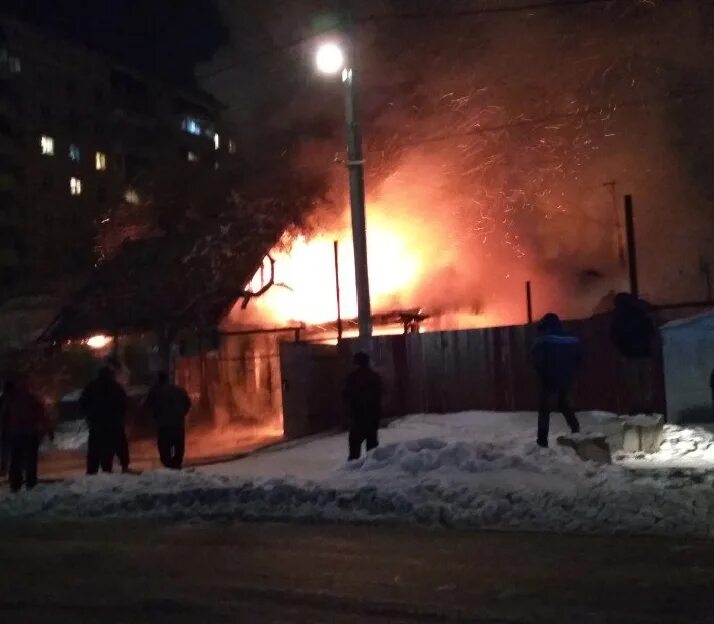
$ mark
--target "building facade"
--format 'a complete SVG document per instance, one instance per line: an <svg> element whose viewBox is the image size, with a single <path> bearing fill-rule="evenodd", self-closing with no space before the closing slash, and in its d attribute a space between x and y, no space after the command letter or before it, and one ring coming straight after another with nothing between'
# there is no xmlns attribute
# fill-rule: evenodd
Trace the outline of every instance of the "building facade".
<svg viewBox="0 0 714 624"><path fill-rule="evenodd" d="M184 163L197 167L217 168L220 160L235 152L235 142L218 129L221 105L205 93L168 84L118 63L105 55L13 19L0 17L0 300L18 292L54 292L66 276L81 276L97 262L96 231L110 207L122 202L139 203L135 188L142 179Z"/></svg>

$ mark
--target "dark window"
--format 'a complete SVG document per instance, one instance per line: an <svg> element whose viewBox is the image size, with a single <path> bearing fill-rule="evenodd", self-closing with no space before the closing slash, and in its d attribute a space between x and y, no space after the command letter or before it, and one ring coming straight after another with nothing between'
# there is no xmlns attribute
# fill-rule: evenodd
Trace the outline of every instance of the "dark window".
<svg viewBox="0 0 714 624"><path fill-rule="evenodd" d="M40 106L40 109L41 115L44 119L48 120L51 119L52 115L52 110L50 106L45 104L44 104Z"/></svg>
<svg viewBox="0 0 714 624"><path fill-rule="evenodd" d="M107 200L107 192L105 188L103 187L99 187L97 191L97 199L98 203L105 203Z"/></svg>
<svg viewBox="0 0 714 624"><path fill-rule="evenodd" d="M76 111L70 111L67 117L67 123L68 127L71 131L75 133L80 131L80 126L81 126L79 113Z"/></svg>
<svg viewBox="0 0 714 624"><path fill-rule="evenodd" d="M67 92L70 96L74 96L76 94L77 90L77 85L75 80L71 78L69 78L67 84Z"/></svg>
<svg viewBox="0 0 714 624"><path fill-rule="evenodd" d="M105 94L104 90L100 88L96 88L95 91L95 102L98 104L103 104L105 100Z"/></svg>
<svg viewBox="0 0 714 624"><path fill-rule="evenodd" d="M54 180L53 176L48 174L43 176L42 180L41 187L43 191L52 191L54 186Z"/></svg>
<svg viewBox="0 0 714 624"><path fill-rule="evenodd" d="M125 157L126 176L130 181L135 179L140 176L151 172L152 168L152 164L151 161L143 157L130 154Z"/></svg>

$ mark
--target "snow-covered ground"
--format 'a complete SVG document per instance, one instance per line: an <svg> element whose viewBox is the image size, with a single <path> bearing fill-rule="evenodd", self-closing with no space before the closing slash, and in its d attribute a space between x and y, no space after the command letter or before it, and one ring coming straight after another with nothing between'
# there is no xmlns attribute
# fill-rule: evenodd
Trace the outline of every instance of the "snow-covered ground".
<svg viewBox="0 0 714 624"><path fill-rule="evenodd" d="M412 522L431 526L604 532L640 532L710 536L714 533L714 440L708 431L667 426L665 443L659 453L646 457L622 456L610 467L581 462L572 451L555 445L555 436L563 432L562 418L554 415L550 449L541 449L534 444L535 414L472 412L450 415L419 415L400 420L380 432L381 446L363 459L346 464L346 434L320 436L258 452L244 459L180 473L157 471L135 476L109 475L38 486L35 491L14 496L7 493L0 494L0 518L21 516L74 518L113 517L152 517L178 520L255 519L356 522ZM601 432L612 426L615 416L604 413L580 414L584 429Z"/></svg>
<svg viewBox="0 0 714 624"><path fill-rule="evenodd" d="M56 426L54 434L54 440L45 440L42 449L44 451L54 450L67 451L85 451L88 438L88 430L84 419L61 422Z"/></svg>

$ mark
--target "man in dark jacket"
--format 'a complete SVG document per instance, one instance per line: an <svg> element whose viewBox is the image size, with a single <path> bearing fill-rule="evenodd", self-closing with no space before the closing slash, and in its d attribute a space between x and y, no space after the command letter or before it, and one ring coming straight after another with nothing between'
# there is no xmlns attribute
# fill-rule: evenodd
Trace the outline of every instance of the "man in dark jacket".
<svg viewBox="0 0 714 624"><path fill-rule="evenodd" d="M620 386L629 402L627 407L630 414L653 413L653 353L657 331L649 304L631 293L622 292L616 295L614 301L614 310L611 328L611 339L620 356L619 360Z"/></svg>
<svg viewBox="0 0 714 624"><path fill-rule="evenodd" d="M7 394L3 400L2 414L9 447L9 481L12 492L18 492L24 483L29 490L37 484L38 450L43 436L48 433L52 436L49 420L44 404L30 389L27 378L20 377L12 385L6 385Z"/></svg>
<svg viewBox="0 0 714 624"><path fill-rule="evenodd" d="M167 468L179 470L182 466L185 449L185 419L191 407L191 401L185 390L176 384L170 383L167 373L160 372L157 381L151 389L146 399L145 406L151 413L157 424L157 444L162 465Z"/></svg>
<svg viewBox="0 0 714 624"><path fill-rule="evenodd" d="M535 341L533 348L533 360L540 384L540 395L537 442L541 447L547 447L551 412L555 403L563 414L572 432L577 433L580 429L579 423L571 406L569 397L582 357L582 351L579 339L565 333L559 317L553 313L547 313L538 325L539 335Z"/></svg>
<svg viewBox="0 0 714 624"><path fill-rule="evenodd" d="M354 357L355 369L347 377L343 395L347 405L350 419L349 442L349 461L360 458L362 442L366 442L366 447L368 451L378 446L378 432L379 424L382 414L382 381L380 375L371 368L369 356L365 353L359 352Z"/></svg>
<svg viewBox="0 0 714 624"><path fill-rule="evenodd" d="M648 304L631 293L621 292L614 297L614 311L611 329L611 339L618 350L625 358L636 359L643 359L652 357L653 343L656 333L656 329L649 312L650 308Z"/></svg>
<svg viewBox="0 0 714 624"><path fill-rule="evenodd" d="M87 453L87 474L96 474L100 467L105 472L112 472L114 454L118 456L123 471L128 473L129 467L128 444L125 429L125 420L127 405L127 396L124 390L116 380L112 369L106 365L100 369L96 378L85 387L80 399L80 406L86 418L89 430Z"/></svg>

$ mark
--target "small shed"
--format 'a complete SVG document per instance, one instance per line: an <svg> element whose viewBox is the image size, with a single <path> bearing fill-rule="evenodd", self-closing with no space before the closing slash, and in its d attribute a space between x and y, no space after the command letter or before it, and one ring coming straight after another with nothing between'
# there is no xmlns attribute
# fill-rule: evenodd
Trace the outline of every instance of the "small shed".
<svg viewBox="0 0 714 624"><path fill-rule="evenodd" d="M665 380L666 399L669 423L693 423L714 422L714 410L710 385L710 378L714 364L714 311L710 310L704 313L671 322L661 327Z"/></svg>

